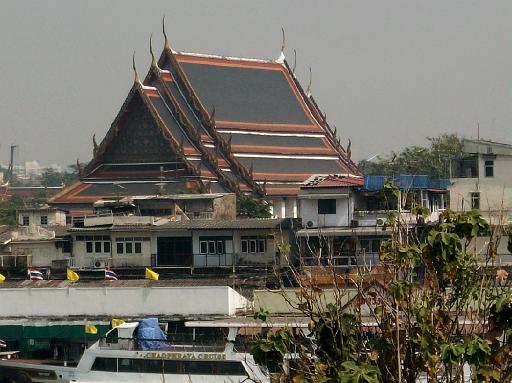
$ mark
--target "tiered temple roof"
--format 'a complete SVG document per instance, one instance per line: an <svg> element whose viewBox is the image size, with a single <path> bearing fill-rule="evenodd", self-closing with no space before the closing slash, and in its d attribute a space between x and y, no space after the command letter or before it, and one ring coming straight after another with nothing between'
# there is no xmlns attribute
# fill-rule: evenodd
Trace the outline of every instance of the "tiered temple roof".
<svg viewBox="0 0 512 383"><path fill-rule="evenodd" d="M135 80L126 100L102 142L98 146L94 140L94 157L82 172L80 183L68 188L53 199L53 204L86 204L98 199L115 195L170 193L207 190L218 192L250 193L274 196L295 196L303 182L313 174L360 173L350 157L350 148L343 149L335 130L331 129L312 96L302 88L283 55L276 61L256 60L174 52L170 47L165 36L165 46L157 63L151 46L152 64L147 76L141 81L134 66Z"/></svg>

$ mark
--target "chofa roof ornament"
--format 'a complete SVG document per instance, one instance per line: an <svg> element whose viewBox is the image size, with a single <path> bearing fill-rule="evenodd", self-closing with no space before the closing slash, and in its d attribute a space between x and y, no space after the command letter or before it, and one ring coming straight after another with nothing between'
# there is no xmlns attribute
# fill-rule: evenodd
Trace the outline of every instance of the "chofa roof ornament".
<svg viewBox="0 0 512 383"><path fill-rule="evenodd" d="M278 63L283 64L285 61L285 57L284 50L286 46L285 35L285 33L284 28L280 28L282 29L282 43L280 55L276 61L276 63Z"/></svg>

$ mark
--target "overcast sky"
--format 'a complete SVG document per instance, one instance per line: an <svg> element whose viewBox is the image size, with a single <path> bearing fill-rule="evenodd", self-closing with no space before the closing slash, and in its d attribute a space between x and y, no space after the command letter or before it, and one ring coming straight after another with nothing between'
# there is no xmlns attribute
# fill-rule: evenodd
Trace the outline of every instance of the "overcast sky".
<svg viewBox="0 0 512 383"><path fill-rule="evenodd" d="M204 0L130 1L122 0L46 1L0 0L0 162L7 163L11 142L20 145L17 163L34 159L43 164L71 164L77 160L89 161L92 155L92 134L102 139L123 102L132 84L131 55L135 49L137 65L142 78L149 68L149 35L153 33L156 50L162 49L161 18L166 14L168 35L175 50L257 58L278 58L281 44L281 26L286 29L287 59L293 63L293 49L297 49L297 74L303 85L307 85L309 66L313 72L312 91L331 124L337 125L344 145L351 137L353 157L358 160L400 149L406 146L427 144L426 137L448 132L477 137L476 124L480 123L482 137L500 141L506 141L512 125L512 1L429 0L279 1Z"/></svg>

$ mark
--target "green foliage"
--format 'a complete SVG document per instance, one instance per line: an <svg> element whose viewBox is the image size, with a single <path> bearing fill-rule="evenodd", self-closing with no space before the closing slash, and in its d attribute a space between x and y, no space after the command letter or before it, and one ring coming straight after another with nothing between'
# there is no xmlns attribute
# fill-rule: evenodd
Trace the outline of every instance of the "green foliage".
<svg viewBox="0 0 512 383"><path fill-rule="evenodd" d="M263 365L273 364L276 365L282 365L286 354L287 354L291 337L289 330L286 328L278 330L274 333L268 333L266 337L262 337L255 341L251 347L251 353L253 356L256 363Z"/></svg>
<svg viewBox="0 0 512 383"><path fill-rule="evenodd" d="M60 172L50 168L45 169L42 174L42 178L41 183L45 186L59 186L64 185L68 186L77 181L78 179L78 173L76 165L71 165L64 171Z"/></svg>
<svg viewBox="0 0 512 383"><path fill-rule="evenodd" d="M429 148L416 146L407 147L402 151L398 153L392 153L388 156L371 161L362 161L358 164L364 175L377 174L417 174L428 175L434 178L449 178L449 166L451 158L462 157L462 142L455 134L445 134L434 138L428 138L430 144Z"/></svg>
<svg viewBox="0 0 512 383"><path fill-rule="evenodd" d="M17 221L16 216L16 210L21 208L26 207L26 203L22 198L15 196L6 201L0 203L0 225L15 225Z"/></svg>
<svg viewBox="0 0 512 383"><path fill-rule="evenodd" d="M357 364L351 361L347 361L341 364L341 368L338 373L338 383L380 383L380 370L375 366L365 363Z"/></svg>
<svg viewBox="0 0 512 383"><path fill-rule="evenodd" d="M379 257L386 273L386 293L379 295L380 300L371 299L372 292L359 287L359 294L352 302L349 310L341 298L334 303L322 303L323 289L311 283L301 284L297 296L301 298L296 307L309 321L308 347L303 347L287 329L284 334L264 335L254 345L252 351L259 362L272 361L282 366L284 355L292 351L300 355L293 382L369 382L374 383L401 382L416 382L421 374L427 374L429 381L453 383L462 381L463 366L467 363L471 366L471 381L496 383L512 381L512 294L502 279L507 279L508 274L502 270L494 276L483 270L469 244L471 240L492 230L476 210L460 214L445 210L436 224L431 227L422 242L412 240L410 236L393 234L392 239L382 242ZM394 230L399 229L400 216L392 216L388 225ZM379 330L368 335L368 322L376 322ZM332 288L336 294L343 295L343 289L333 282ZM371 312L371 318L363 317L361 311L363 306ZM268 311L254 315L264 320L268 320ZM487 261L492 260L488 252L484 252ZM417 277L416 270L421 270L421 278ZM415 213L423 214L419 207Z"/></svg>
<svg viewBox="0 0 512 383"><path fill-rule="evenodd" d="M271 218L270 208L271 206L270 202L265 199L260 197L248 196L244 196L237 199L237 214L249 218Z"/></svg>

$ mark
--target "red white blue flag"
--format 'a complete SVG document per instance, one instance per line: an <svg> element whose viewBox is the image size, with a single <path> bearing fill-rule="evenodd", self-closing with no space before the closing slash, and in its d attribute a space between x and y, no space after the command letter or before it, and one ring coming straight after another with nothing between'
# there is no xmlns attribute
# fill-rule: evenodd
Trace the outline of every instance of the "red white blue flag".
<svg viewBox="0 0 512 383"><path fill-rule="evenodd" d="M106 268L105 271L105 280L118 280L118 277L116 273L110 269L108 268Z"/></svg>
<svg viewBox="0 0 512 383"><path fill-rule="evenodd" d="M42 280L44 279L44 275L41 271L34 269L32 269L28 272L30 280Z"/></svg>
<svg viewBox="0 0 512 383"><path fill-rule="evenodd" d="M6 348L7 346L7 342L4 342L6 341L0 339L0 348Z"/></svg>

